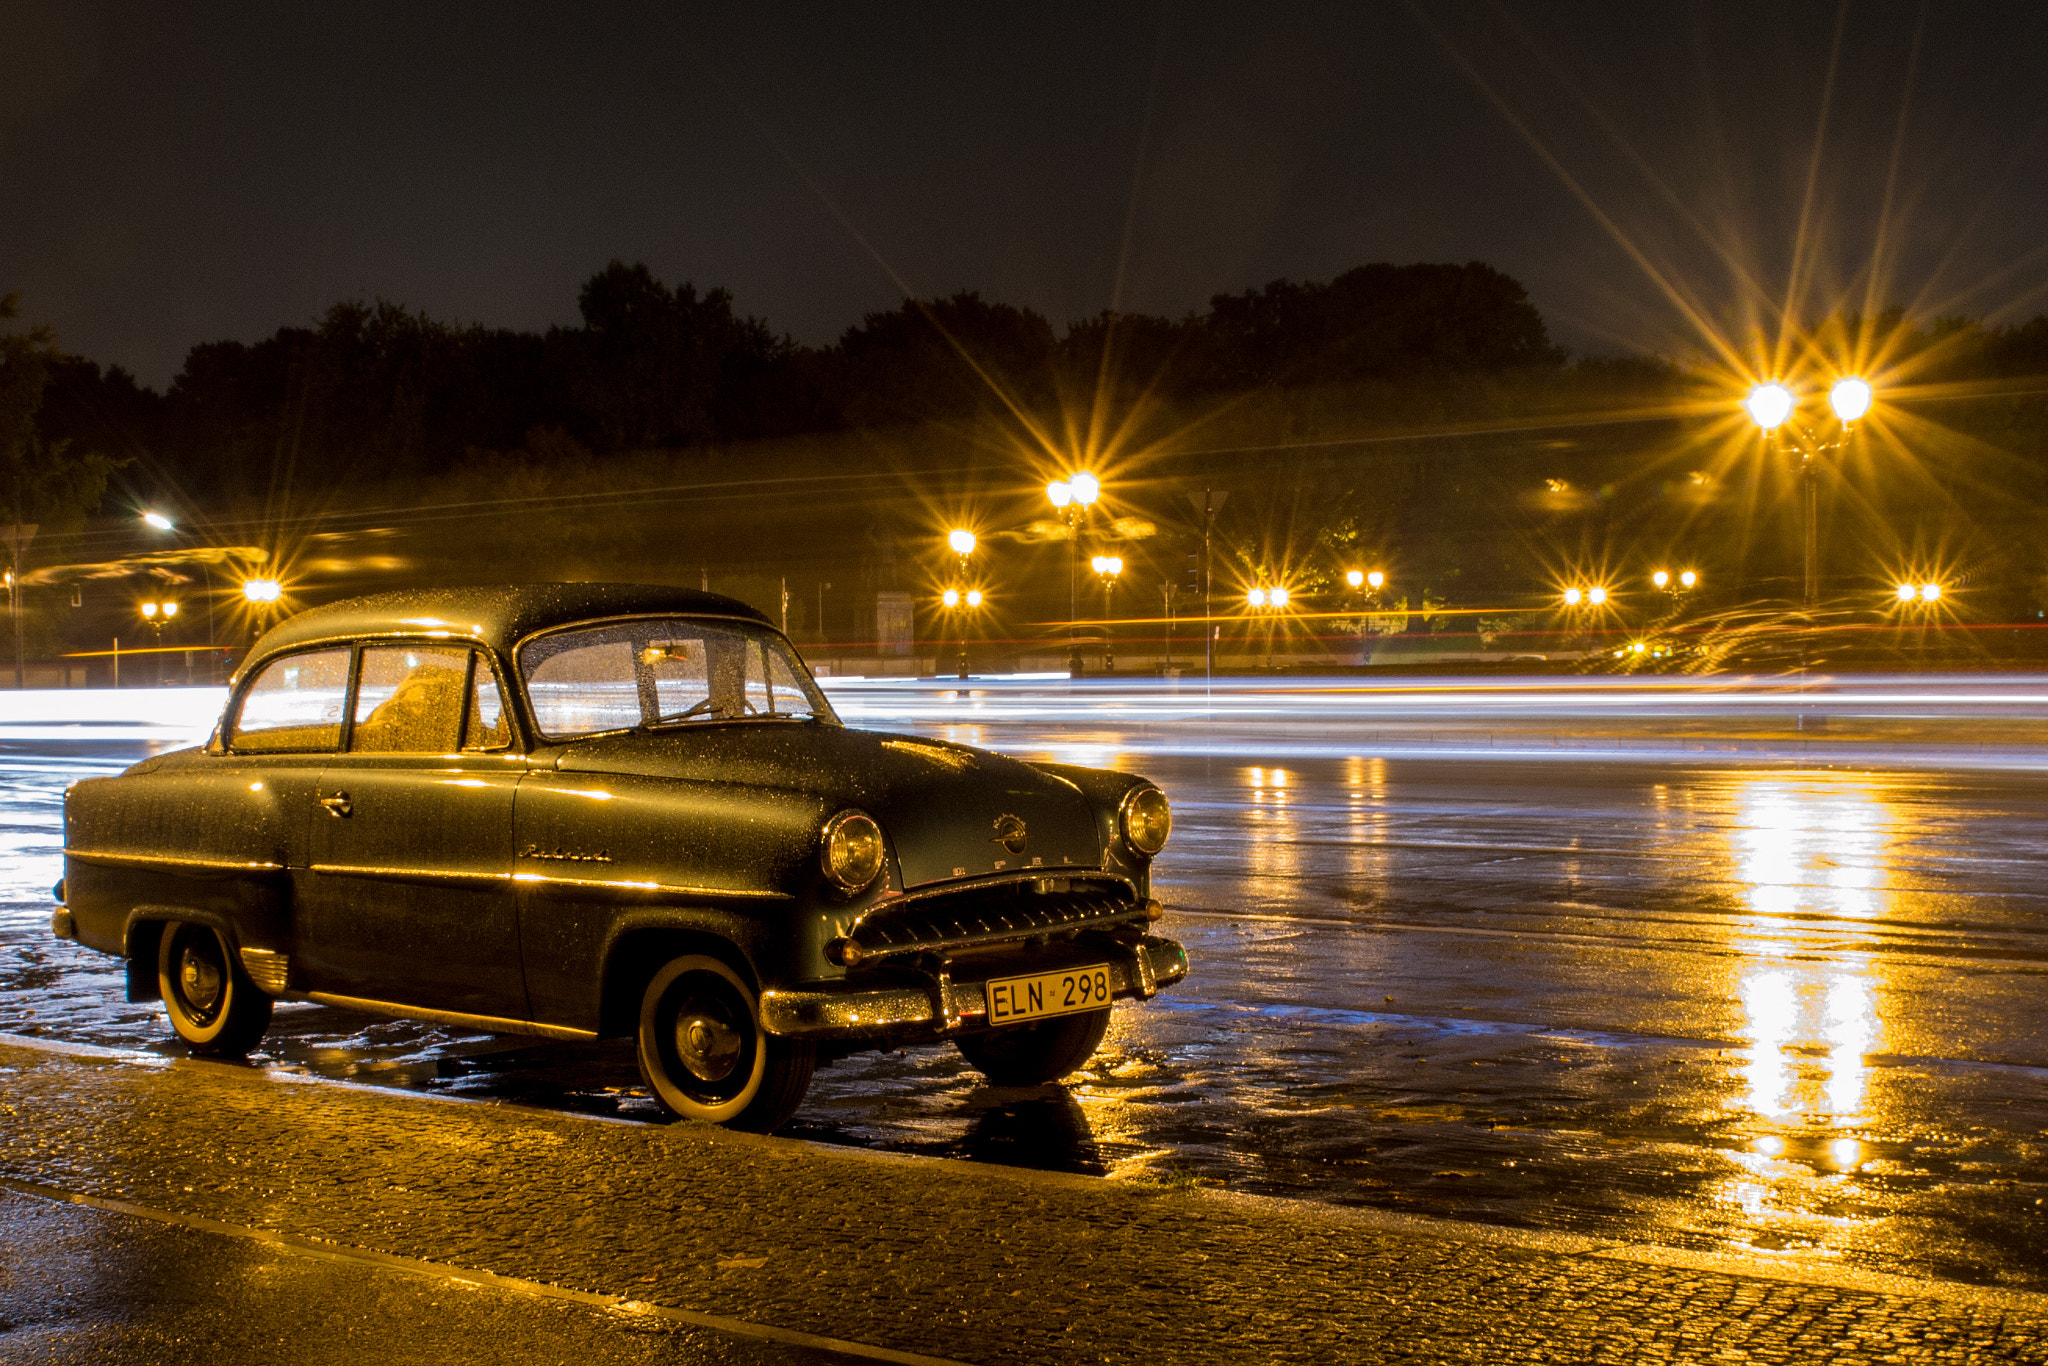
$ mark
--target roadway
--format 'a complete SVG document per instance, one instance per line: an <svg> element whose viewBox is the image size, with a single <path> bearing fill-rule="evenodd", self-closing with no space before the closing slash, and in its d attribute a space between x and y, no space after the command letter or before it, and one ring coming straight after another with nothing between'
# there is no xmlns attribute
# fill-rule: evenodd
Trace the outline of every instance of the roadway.
<svg viewBox="0 0 2048 1366"><path fill-rule="evenodd" d="M2048 1032L2040 1008L2048 939L2036 866L2048 784L2048 685L2024 676L1829 680L1264 680L1216 689L1054 680L834 683L849 721L1148 772L1174 796L1178 831L1158 870L1160 892L1196 966L1190 981L1149 1005L1123 1010L1098 1061L1065 1089L993 1091L946 1050L856 1057L824 1072L788 1134L829 1144L1269 1195L1583 1237L2009 1287L2048 1289ZM0 806L0 1032L175 1054L157 1010L124 1004L112 964L45 935L62 784L190 737L207 707L166 695L123 716L0 714L8 795ZM653 1111L623 1050L550 1046L287 1006L267 1043L267 1069L579 1114L651 1120Z"/></svg>

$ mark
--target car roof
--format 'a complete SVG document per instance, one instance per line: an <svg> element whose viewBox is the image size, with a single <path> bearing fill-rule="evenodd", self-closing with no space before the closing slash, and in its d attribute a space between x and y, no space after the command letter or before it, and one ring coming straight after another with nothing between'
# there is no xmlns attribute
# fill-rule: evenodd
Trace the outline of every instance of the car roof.
<svg viewBox="0 0 2048 1366"><path fill-rule="evenodd" d="M255 642L245 660L252 662L297 645L360 636L416 635L471 640L504 651L535 631L595 618L652 614L738 617L770 626L769 618L753 606L723 595L672 586L611 583L551 583L396 591L342 600L301 612L268 631Z"/></svg>

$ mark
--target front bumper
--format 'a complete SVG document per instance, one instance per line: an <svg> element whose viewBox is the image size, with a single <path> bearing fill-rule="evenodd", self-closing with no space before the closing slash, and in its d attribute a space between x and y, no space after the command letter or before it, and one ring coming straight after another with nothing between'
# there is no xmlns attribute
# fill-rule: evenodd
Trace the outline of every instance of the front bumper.
<svg viewBox="0 0 2048 1366"><path fill-rule="evenodd" d="M760 997L761 1024L768 1034L816 1040L889 1039L923 1035L945 1037L986 1027L986 981L1004 976L1104 962L1112 979L1112 998L1149 999L1158 989L1186 978L1188 967L1185 951L1176 941L1146 935L1131 941L1075 941L1055 958L1009 959L947 965L943 962L917 972L918 981L866 986L856 981L812 988L770 989Z"/></svg>

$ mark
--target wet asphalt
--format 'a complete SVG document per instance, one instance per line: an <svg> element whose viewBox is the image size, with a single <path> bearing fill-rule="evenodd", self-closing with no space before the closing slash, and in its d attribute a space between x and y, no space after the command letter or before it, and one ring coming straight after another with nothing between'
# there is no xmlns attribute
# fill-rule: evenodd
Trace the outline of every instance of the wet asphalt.
<svg viewBox="0 0 2048 1366"><path fill-rule="evenodd" d="M1831 750L1806 727L1745 735L1709 754L1655 741L1679 722L1616 731L1539 706L1510 720L1526 742L1473 739L1469 714L1420 707L1391 738L1383 717L1331 715L1260 752L1260 736L1286 730L1255 718L1119 717L1115 700L1082 692L1002 715L962 716L935 693L852 702L851 718L1049 757L1133 768L1157 779L1175 800L1177 835L1157 869L1158 889L1195 966L1189 982L1148 1004L1122 1008L1098 1059L1064 1088L993 1090L946 1048L856 1056L824 1071L787 1134L828 1143L1259 1193L1586 1235L2037 1289L2048 1288L2048 930L2038 869L2048 754L1983 740L1930 751L1925 724L1942 706L1918 699L1910 753L1867 731ZM39 734L0 740L0 1032L177 1053L157 1007L125 1004L115 963L47 937L62 786L173 742ZM258 1062L268 1068L658 1122L624 1048L543 1044L285 1006Z"/></svg>

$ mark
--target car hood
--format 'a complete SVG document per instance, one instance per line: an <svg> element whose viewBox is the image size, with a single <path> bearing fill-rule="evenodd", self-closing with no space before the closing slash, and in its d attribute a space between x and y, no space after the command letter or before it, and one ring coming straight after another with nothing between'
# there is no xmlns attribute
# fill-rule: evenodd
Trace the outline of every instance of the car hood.
<svg viewBox="0 0 2048 1366"><path fill-rule="evenodd" d="M894 848L904 887L1028 868L1100 868L1104 857L1103 827L1090 801L1069 781L1018 760L967 746L827 725L746 723L592 738L564 747L557 761L558 771L623 774L811 794L832 808L857 807L880 821ZM1021 850L1008 849L997 838L997 827L1012 818L1025 826Z"/></svg>

